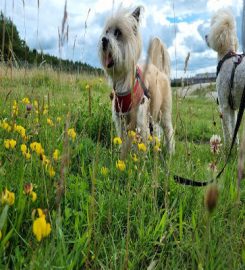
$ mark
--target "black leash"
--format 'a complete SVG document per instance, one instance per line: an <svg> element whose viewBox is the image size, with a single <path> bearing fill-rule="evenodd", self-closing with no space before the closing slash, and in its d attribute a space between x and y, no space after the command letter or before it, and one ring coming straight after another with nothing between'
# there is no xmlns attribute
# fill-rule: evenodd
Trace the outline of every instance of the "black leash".
<svg viewBox="0 0 245 270"><path fill-rule="evenodd" d="M236 139L239 128L242 120L245 107L245 86L243 90L243 91L240 105L237 117L236 125L234 131L232 140L229 152L225 163L223 167L217 175L215 179L217 179L220 177L229 161ZM200 187L205 186L213 182L215 180L213 179L204 182L203 181L199 181L193 180L186 178L180 176L174 175L174 180L178 183L185 185Z"/></svg>

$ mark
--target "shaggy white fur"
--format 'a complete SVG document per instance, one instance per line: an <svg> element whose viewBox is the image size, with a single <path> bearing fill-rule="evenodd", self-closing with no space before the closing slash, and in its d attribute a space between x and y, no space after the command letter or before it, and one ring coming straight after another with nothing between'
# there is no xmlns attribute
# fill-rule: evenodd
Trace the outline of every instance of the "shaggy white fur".
<svg viewBox="0 0 245 270"><path fill-rule="evenodd" d="M222 115L222 122L224 137L225 146L229 146L232 138L237 116L237 110L239 107L243 90L245 85L245 58L243 58L242 62L237 66L234 77L234 85L232 93L232 97L234 104L234 111L231 107L229 103L230 81L232 71L233 67L235 61L238 61L236 56L226 60L222 65L221 69L216 80L216 86L220 108ZM213 17L211 21L210 33L206 36L206 40L209 47L210 47L218 53L218 62L230 51L236 52L238 45L238 41L237 37L235 21L232 14L228 10L222 9L217 12ZM238 144L238 138L237 141Z"/></svg>
<svg viewBox="0 0 245 270"><path fill-rule="evenodd" d="M121 8L111 17L107 21L103 31L99 48L100 59L106 73L111 81L115 94L112 103L112 113L118 135L125 138L127 130L137 130L145 141L150 133L150 122L153 127L153 131L154 135L161 135L161 128L163 129L168 150L170 153L174 153L174 134L171 117L172 111L172 96L170 84L170 59L166 47L158 38L154 38L151 42L148 53L148 60L146 64L139 67L143 72L143 77L144 83L149 92L150 98L144 96L142 102L133 106L133 104L129 115L124 115L115 111L115 95L124 96L132 90L134 85L136 68L141 52L142 47L140 34L138 29L142 8L138 7L132 13L130 10Z"/></svg>

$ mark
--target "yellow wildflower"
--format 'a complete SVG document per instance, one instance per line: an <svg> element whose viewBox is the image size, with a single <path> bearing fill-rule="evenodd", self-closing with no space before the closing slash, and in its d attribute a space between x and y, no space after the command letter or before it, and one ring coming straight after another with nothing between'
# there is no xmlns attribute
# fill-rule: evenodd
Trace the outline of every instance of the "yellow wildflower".
<svg viewBox="0 0 245 270"><path fill-rule="evenodd" d="M1 127L2 128L9 132L11 131L11 126L5 121L7 120L3 120L0 125Z"/></svg>
<svg viewBox="0 0 245 270"><path fill-rule="evenodd" d="M156 152L160 152L161 150L159 146L157 145L156 144L153 148L154 151Z"/></svg>
<svg viewBox="0 0 245 270"><path fill-rule="evenodd" d="M122 160L118 160L116 163L116 168L121 171L124 171L126 169L126 165L124 161Z"/></svg>
<svg viewBox="0 0 245 270"><path fill-rule="evenodd" d="M4 145L6 149L10 149L11 147L11 149L15 148L16 144L16 140L12 139L5 139L4 141Z"/></svg>
<svg viewBox="0 0 245 270"><path fill-rule="evenodd" d="M53 121L49 118L47 118L47 124L51 126L55 126L54 125Z"/></svg>
<svg viewBox="0 0 245 270"><path fill-rule="evenodd" d="M136 154L134 153L135 154L131 155L131 157L134 162L138 162L138 159Z"/></svg>
<svg viewBox="0 0 245 270"><path fill-rule="evenodd" d="M56 119L59 124L61 121L61 117L57 117Z"/></svg>
<svg viewBox="0 0 245 270"><path fill-rule="evenodd" d="M31 155L28 149L28 153L27 151L24 155L27 160L31 158Z"/></svg>
<svg viewBox="0 0 245 270"><path fill-rule="evenodd" d="M33 103L35 108L38 109L39 105L37 100L33 100L35 101Z"/></svg>
<svg viewBox="0 0 245 270"><path fill-rule="evenodd" d="M0 229L0 241L2 237L2 233Z"/></svg>
<svg viewBox="0 0 245 270"><path fill-rule="evenodd" d="M85 87L86 90L89 90L91 87L88 83Z"/></svg>
<svg viewBox="0 0 245 270"><path fill-rule="evenodd" d="M152 142L153 140L153 138L150 134L148 137L148 141Z"/></svg>
<svg viewBox="0 0 245 270"><path fill-rule="evenodd" d="M58 161L60 154L59 150L57 149L56 148L53 154L53 159L56 161Z"/></svg>
<svg viewBox="0 0 245 270"><path fill-rule="evenodd" d="M35 152L39 155L44 155L44 149L43 149L41 144L37 142L34 142L30 144L30 146L31 150Z"/></svg>
<svg viewBox="0 0 245 270"><path fill-rule="evenodd" d="M101 173L103 176L107 176L109 171L108 168L103 166L101 169Z"/></svg>
<svg viewBox="0 0 245 270"><path fill-rule="evenodd" d="M36 192L33 191L33 187L32 183L28 183L24 185L24 194L28 195L30 196L32 201L35 202L37 198L37 196Z"/></svg>
<svg viewBox="0 0 245 270"><path fill-rule="evenodd" d="M26 136L26 131L24 127L20 125L15 125L14 128L15 131L20 134L22 138L25 138Z"/></svg>
<svg viewBox="0 0 245 270"><path fill-rule="evenodd" d="M25 144L21 144L21 148L20 146L21 150L22 153L26 153L27 151L27 146Z"/></svg>
<svg viewBox="0 0 245 270"><path fill-rule="evenodd" d="M43 115L47 114L48 112L48 105L44 105L43 111Z"/></svg>
<svg viewBox="0 0 245 270"><path fill-rule="evenodd" d="M154 136L155 145L159 147L160 147L160 141L158 137L156 136Z"/></svg>
<svg viewBox="0 0 245 270"><path fill-rule="evenodd" d="M43 165L47 165L46 166L50 164L50 160L46 157L47 156L43 154L42 153L41 158Z"/></svg>
<svg viewBox="0 0 245 270"><path fill-rule="evenodd" d="M122 141L120 137L115 137L113 140L114 145L121 145L122 143Z"/></svg>
<svg viewBox="0 0 245 270"><path fill-rule="evenodd" d="M68 128L68 136L72 138L72 140L75 140L76 136L76 133L74 128L70 128L69 130Z"/></svg>
<svg viewBox="0 0 245 270"><path fill-rule="evenodd" d="M37 198L37 196L36 192L32 191L30 194L32 201L33 202L35 202Z"/></svg>
<svg viewBox="0 0 245 270"><path fill-rule="evenodd" d="M136 137L136 132L132 130L129 130L128 133L129 138L135 139Z"/></svg>
<svg viewBox="0 0 245 270"><path fill-rule="evenodd" d="M50 177L54 177L55 176L55 172L54 168L50 165L48 168L48 172L50 176Z"/></svg>
<svg viewBox="0 0 245 270"><path fill-rule="evenodd" d="M31 155L26 145L25 144L21 144L21 150L22 154L26 159L30 159L31 157Z"/></svg>
<svg viewBox="0 0 245 270"><path fill-rule="evenodd" d="M22 99L22 102L27 105L28 104L30 104L30 101L28 97L26 97Z"/></svg>
<svg viewBox="0 0 245 270"><path fill-rule="evenodd" d="M139 143L138 146L138 150L141 151L146 152L147 149L145 144L143 143Z"/></svg>
<svg viewBox="0 0 245 270"><path fill-rule="evenodd" d="M8 191L8 190L6 187L5 190L2 192L1 201L2 204L6 204L13 205L15 201L15 194L12 192Z"/></svg>
<svg viewBox="0 0 245 270"><path fill-rule="evenodd" d="M39 216L38 218L34 220L33 225L33 233L38 241L40 242L41 240L49 235L51 231L51 227L50 223L47 223L45 214L44 213L41 209L38 209Z"/></svg>
<svg viewBox="0 0 245 270"><path fill-rule="evenodd" d="M16 100L13 101L12 110L12 114L13 116L17 116L18 114L18 105Z"/></svg>

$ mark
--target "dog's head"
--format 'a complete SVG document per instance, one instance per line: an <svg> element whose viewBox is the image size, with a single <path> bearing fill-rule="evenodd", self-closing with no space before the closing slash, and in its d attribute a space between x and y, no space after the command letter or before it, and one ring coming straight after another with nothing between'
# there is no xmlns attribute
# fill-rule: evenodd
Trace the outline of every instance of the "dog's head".
<svg viewBox="0 0 245 270"><path fill-rule="evenodd" d="M105 26L100 40L99 47L99 53L101 62L107 74L112 75L128 73L136 64L140 56L141 50L141 40L140 35L138 30L141 12L142 12L142 7L137 7L133 12L129 12L129 10L120 8L113 16L108 19Z"/></svg>
<svg viewBox="0 0 245 270"><path fill-rule="evenodd" d="M229 10L221 9L223 10L219 10L212 18L211 21L210 30L209 34L205 36L206 42L208 46L217 52L221 55L225 54L230 50L236 51L238 47L238 41L236 31L236 26L235 21L232 14L231 14Z"/></svg>

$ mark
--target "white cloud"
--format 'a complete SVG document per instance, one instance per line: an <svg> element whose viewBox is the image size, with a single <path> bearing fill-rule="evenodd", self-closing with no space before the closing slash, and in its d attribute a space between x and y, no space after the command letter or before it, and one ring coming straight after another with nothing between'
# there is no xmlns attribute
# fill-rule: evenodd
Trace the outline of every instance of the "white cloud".
<svg viewBox="0 0 245 270"><path fill-rule="evenodd" d="M237 19L237 23L241 23L240 15L242 7L242 0L201 0L197 1L189 0L180 0L176 1L170 0L111 0L107 1L103 0L67 0L67 4L69 31L69 42L64 46L62 56L76 60L85 61L94 66L100 66L97 50L99 39L106 19L123 1L123 6L134 7L140 5L144 6L144 11L141 28L143 39L144 49L141 56L145 57L148 41L154 36L159 36L167 45L171 56L174 73L177 68L177 75L182 73L185 58L188 52L191 52L189 72L194 73L204 70L208 70L216 65L216 54L207 47L203 39L203 37L209 26L209 22L212 15L217 9L225 7L231 7ZM47 53L58 55L58 26L60 29L63 16L65 0L40 0L40 6L38 11L37 5L37 1L31 0L25 0L25 9L22 1L14 1L14 8L12 8L12 1L0 1L0 8L7 16L12 17L17 27L22 39L26 39L29 46L33 48L38 46L38 49L42 49ZM238 34L241 35L240 25L238 24ZM74 50L73 45L76 38L76 45ZM87 29L85 29L85 21L87 20Z"/></svg>

